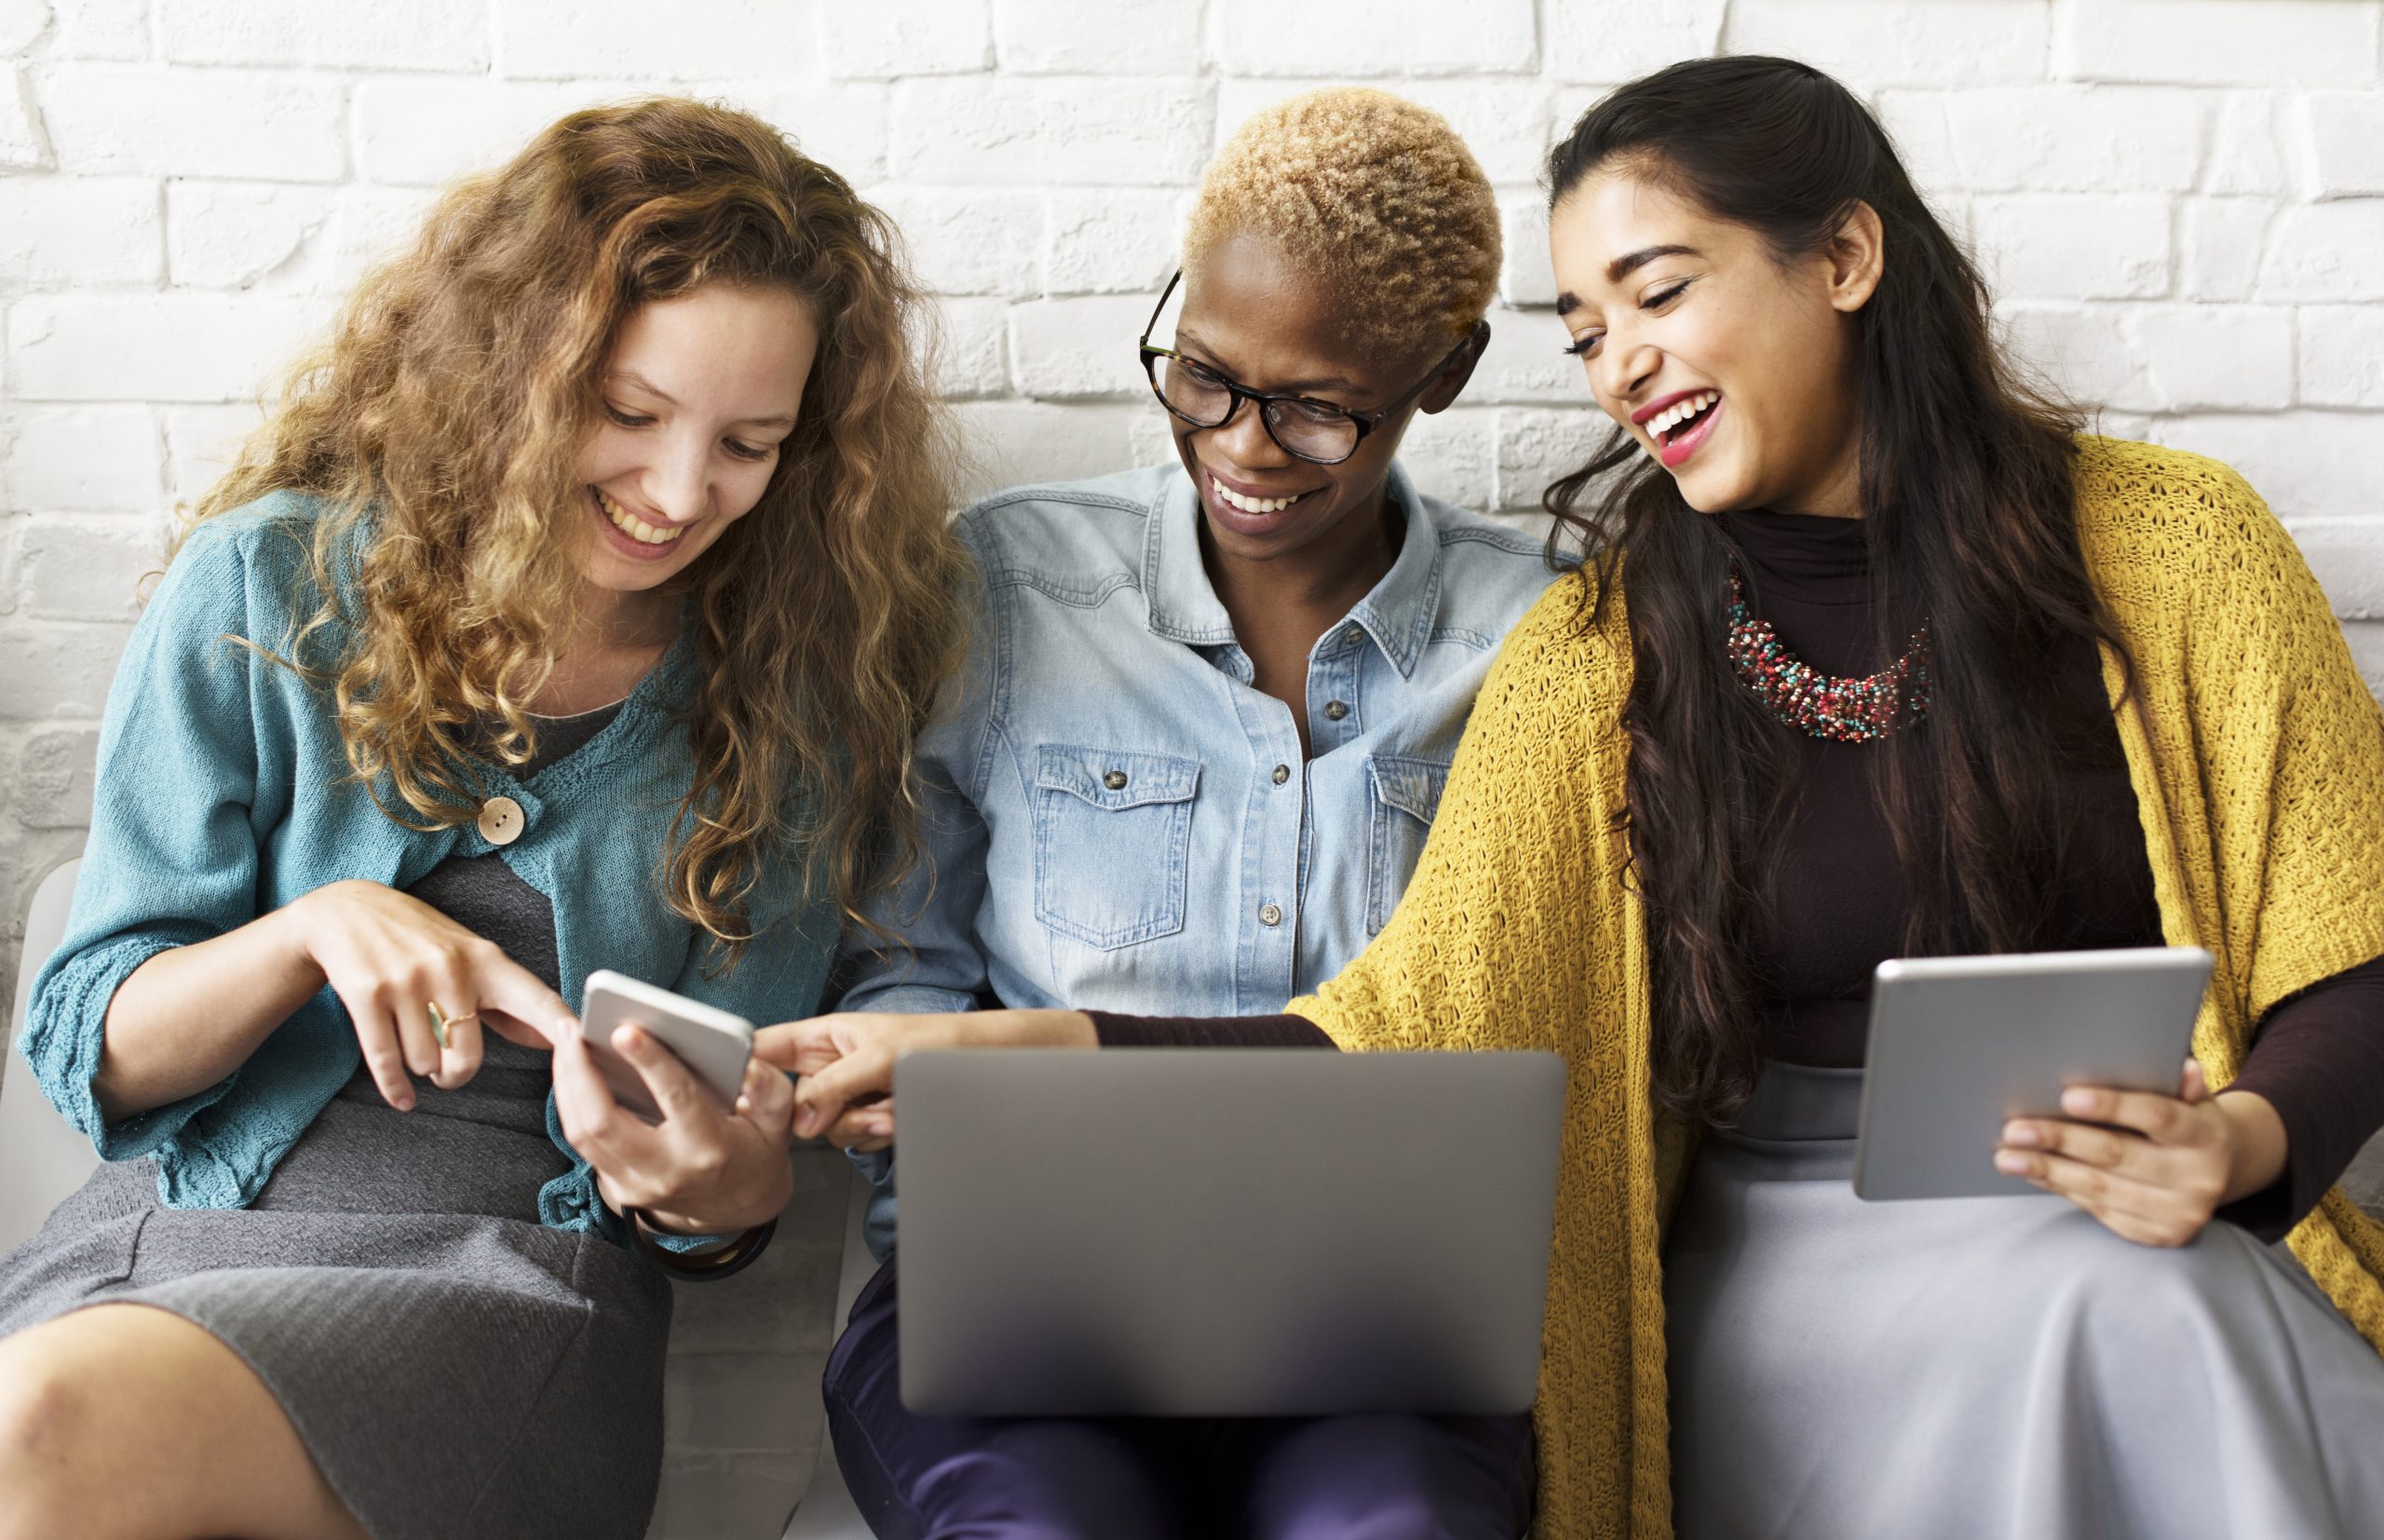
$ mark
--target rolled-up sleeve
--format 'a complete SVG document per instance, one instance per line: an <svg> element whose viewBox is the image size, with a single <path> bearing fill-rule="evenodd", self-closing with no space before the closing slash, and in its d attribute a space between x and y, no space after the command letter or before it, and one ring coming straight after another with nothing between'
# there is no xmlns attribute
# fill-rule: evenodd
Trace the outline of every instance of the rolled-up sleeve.
<svg viewBox="0 0 2384 1540"><path fill-rule="evenodd" d="M110 690L102 729L91 826L64 941L38 973L20 1047L47 1099L111 1160L139 1159L176 1135L198 1113L229 1094L238 1073L189 1097L110 1124L91 1089L102 1056L107 1012L115 993L133 971L160 952L218 936L256 917L259 852L251 814L259 764L251 670L272 666L232 639L248 635L247 566L236 541L202 525L175 560L133 632Z"/></svg>

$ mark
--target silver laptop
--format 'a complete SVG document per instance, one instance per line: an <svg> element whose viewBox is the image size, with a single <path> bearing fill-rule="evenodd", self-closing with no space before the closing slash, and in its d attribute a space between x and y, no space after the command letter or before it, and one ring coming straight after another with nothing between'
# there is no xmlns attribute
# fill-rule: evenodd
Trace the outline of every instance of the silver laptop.
<svg viewBox="0 0 2384 1540"><path fill-rule="evenodd" d="M923 1051L899 1061L901 1398L921 1414L1242 1416L1377 1412L1506 1415L1528 1408L1536 1385L1564 1094L1564 1064L1553 1053L1340 1053L1209 1049Z"/></svg>

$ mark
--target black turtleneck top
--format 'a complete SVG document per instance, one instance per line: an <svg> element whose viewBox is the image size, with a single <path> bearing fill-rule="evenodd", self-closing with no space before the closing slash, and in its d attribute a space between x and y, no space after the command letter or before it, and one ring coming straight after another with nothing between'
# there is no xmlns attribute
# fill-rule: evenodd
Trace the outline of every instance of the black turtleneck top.
<svg viewBox="0 0 2384 1540"><path fill-rule="evenodd" d="M1790 808L1752 926L1748 957L1764 994L1760 1023L1765 1056L1803 1064L1852 1068L1864 1061L1872 972L1882 960L1910 954L1905 927L1914 904L1874 777L1880 746L1823 739L1795 732ZM2063 785L2065 857L2048 932L2036 951L2162 945L2161 926L2134 798L2118 733L2105 710L2098 655L2083 640L2041 682L2047 697L2060 697L2102 729L2093 740L2069 746L2070 765ZM1875 619L1864 530L1862 520L1762 513L1719 515L1720 528L1740 549L1749 607L1795 656L1827 676L1870 675L1892 665L1920 618L1917 612L1892 614L1885 645Z"/></svg>
<svg viewBox="0 0 2384 1540"><path fill-rule="evenodd" d="M1770 898L1752 929L1750 957L1765 993L1760 1021L1766 1056L1808 1064L1851 1066L1863 1062L1871 973L1879 962L1903 954L1911 902L1869 763L1876 747L1797 736L1795 775L1799 784L1773 864ZM2316 983L2268 1012L2234 1087L2261 1093L2277 1110L2288 1132L2288 1170L2274 1188L2233 1207L2226 1216L2273 1239L2311 1209L2384 1120L2384 957ZM1829 675L1867 675L1893 664L1876 623L1864 531L1861 520L1763 513L1721 514L1720 526L1742 553L1749 606L1800 659ZM2116 726L2106 712L2088 712L2100 729L2094 740L2072 746L2065 783L2062 877L2042 951L2162 945L2163 938L2138 811ZM2082 640L2042 681L2047 698L2104 699L2099 660L2093 643ZM1891 615L1889 633L1899 650L1918 615Z"/></svg>

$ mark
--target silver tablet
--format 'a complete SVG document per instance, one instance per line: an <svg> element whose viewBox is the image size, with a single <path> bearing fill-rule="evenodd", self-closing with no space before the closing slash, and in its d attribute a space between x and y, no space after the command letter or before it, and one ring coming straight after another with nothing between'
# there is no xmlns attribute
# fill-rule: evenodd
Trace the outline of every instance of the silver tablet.
<svg viewBox="0 0 2384 1540"><path fill-rule="evenodd" d="M2079 1084L2174 1094L2214 959L2199 948L2149 948L1888 961L1876 969L1853 1186L1865 1200L2039 1194L2039 1188L1994 1169L1993 1156L2004 1121L2014 1115L2058 1115L2061 1090Z"/></svg>
<svg viewBox="0 0 2384 1540"><path fill-rule="evenodd" d="M898 1063L901 1394L906 1408L924 1414L1240 1416L1375 1412L1507 1414L1527 1408L1536 1385L1564 1095L1563 1060L1540 1052L1375 1052L1206 1049L918 1051Z"/></svg>

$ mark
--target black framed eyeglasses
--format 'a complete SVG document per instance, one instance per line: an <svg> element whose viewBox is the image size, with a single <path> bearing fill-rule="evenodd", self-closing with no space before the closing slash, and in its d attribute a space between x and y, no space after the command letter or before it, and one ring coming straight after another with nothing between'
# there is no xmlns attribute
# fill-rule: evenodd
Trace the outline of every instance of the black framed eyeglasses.
<svg viewBox="0 0 2384 1540"><path fill-rule="evenodd" d="M1183 277L1180 269L1168 283L1138 344L1141 359L1156 397L1172 415L1196 428L1221 427L1232 420L1246 400L1257 404L1266 434L1278 447L1299 460L1331 466L1349 459L1368 433L1422 394L1464 351L1487 336L1488 322L1480 322L1411 388L1383 407L1363 412L1298 395L1257 391L1168 348L1153 346L1149 340L1163 309Z"/></svg>

